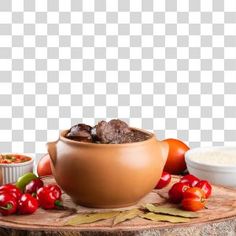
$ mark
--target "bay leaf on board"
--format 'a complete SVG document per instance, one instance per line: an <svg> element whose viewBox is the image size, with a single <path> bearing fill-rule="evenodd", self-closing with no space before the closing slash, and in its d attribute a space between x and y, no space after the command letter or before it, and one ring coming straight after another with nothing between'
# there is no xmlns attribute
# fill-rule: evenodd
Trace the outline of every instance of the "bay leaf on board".
<svg viewBox="0 0 236 236"><path fill-rule="evenodd" d="M188 211L182 210L173 206L160 206L148 203L144 205L144 208L151 212L156 213L165 214L175 216L179 216L189 218L195 218L199 217L199 214L195 212Z"/></svg>
<svg viewBox="0 0 236 236"><path fill-rule="evenodd" d="M110 211L110 212L92 213L84 213L78 214L74 217L68 220L65 224L66 225L70 225L74 226L76 225L92 223L97 221L114 218L116 216L121 212L117 211Z"/></svg>
<svg viewBox="0 0 236 236"><path fill-rule="evenodd" d="M182 217L166 215L151 213L153 212L149 212L149 213L141 215L140 217L150 220L155 221L162 221L174 223L185 223L190 221L190 219Z"/></svg>
<svg viewBox="0 0 236 236"><path fill-rule="evenodd" d="M144 214L143 211L140 210L136 208L130 210L128 210L121 212L115 217L113 222L113 226L118 224L127 220L130 220L138 216L142 216L140 215Z"/></svg>

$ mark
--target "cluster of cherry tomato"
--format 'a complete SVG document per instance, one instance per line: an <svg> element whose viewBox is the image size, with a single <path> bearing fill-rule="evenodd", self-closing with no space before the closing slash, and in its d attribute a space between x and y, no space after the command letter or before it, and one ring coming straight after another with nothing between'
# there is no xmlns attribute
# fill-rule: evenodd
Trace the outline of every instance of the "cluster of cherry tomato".
<svg viewBox="0 0 236 236"><path fill-rule="evenodd" d="M174 203L181 203L182 208L186 210L193 211L197 211L205 207L206 199L210 197L212 190L212 188L208 181L204 180L201 180L194 176L189 174L190 175L183 176L180 180L180 181L174 184L168 192L170 201Z"/></svg>
<svg viewBox="0 0 236 236"><path fill-rule="evenodd" d="M173 184L168 193L170 202L178 204L181 203L182 208L186 210L193 211L197 211L205 207L206 199L210 197L212 191L212 187L208 181L198 179L196 176L189 174L182 177L179 182ZM155 188L160 189L165 187L170 183L171 179L171 175L167 172L163 172L163 173L160 180L157 184Z"/></svg>
<svg viewBox="0 0 236 236"><path fill-rule="evenodd" d="M45 209L52 209L62 205L61 200L61 195L62 193L60 187L56 185L44 185L43 181L39 178L37 178L32 180L25 186L23 190L22 190L15 185L11 184L6 184L0 187L0 213L3 215L9 215L17 213L18 214L32 214L37 210L39 206Z"/></svg>

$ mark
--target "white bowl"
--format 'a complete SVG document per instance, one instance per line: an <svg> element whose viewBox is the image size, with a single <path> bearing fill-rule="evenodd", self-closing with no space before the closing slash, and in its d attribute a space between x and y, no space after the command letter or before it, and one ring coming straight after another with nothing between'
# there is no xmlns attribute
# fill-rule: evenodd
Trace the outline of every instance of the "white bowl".
<svg viewBox="0 0 236 236"><path fill-rule="evenodd" d="M208 180L210 183L233 187L236 187L236 147L207 147L203 148L197 148L189 150L185 154L185 159L187 167L189 173L198 177L198 178Z"/></svg>
<svg viewBox="0 0 236 236"><path fill-rule="evenodd" d="M15 183L19 177L28 172L33 172L34 159L31 157L30 156L31 160L25 162L19 163L6 164L0 163L0 184ZM15 154L15 155L19 155L29 157L29 156L22 154ZM7 154L9 155L14 155L14 154L9 153ZM5 153L3 153L1 154L6 155Z"/></svg>

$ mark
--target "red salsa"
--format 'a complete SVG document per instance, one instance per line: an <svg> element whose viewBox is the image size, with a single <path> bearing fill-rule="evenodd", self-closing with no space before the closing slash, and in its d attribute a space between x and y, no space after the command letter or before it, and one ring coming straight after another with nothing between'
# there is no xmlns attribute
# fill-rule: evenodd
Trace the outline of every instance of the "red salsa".
<svg viewBox="0 0 236 236"><path fill-rule="evenodd" d="M0 154L0 164L8 164L21 163L26 162L31 160L31 158L26 156L14 154Z"/></svg>

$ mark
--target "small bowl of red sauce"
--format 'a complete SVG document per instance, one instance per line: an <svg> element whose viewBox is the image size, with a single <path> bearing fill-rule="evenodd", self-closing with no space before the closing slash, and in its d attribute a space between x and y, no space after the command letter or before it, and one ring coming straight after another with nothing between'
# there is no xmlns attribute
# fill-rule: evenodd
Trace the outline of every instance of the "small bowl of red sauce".
<svg viewBox="0 0 236 236"><path fill-rule="evenodd" d="M33 168L34 162L33 158L23 154L19 154L9 153L5 154L4 152L4 154L0 154L0 184L3 184L12 183L16 182L19 177L28 172L33 172Z"/></svg>

